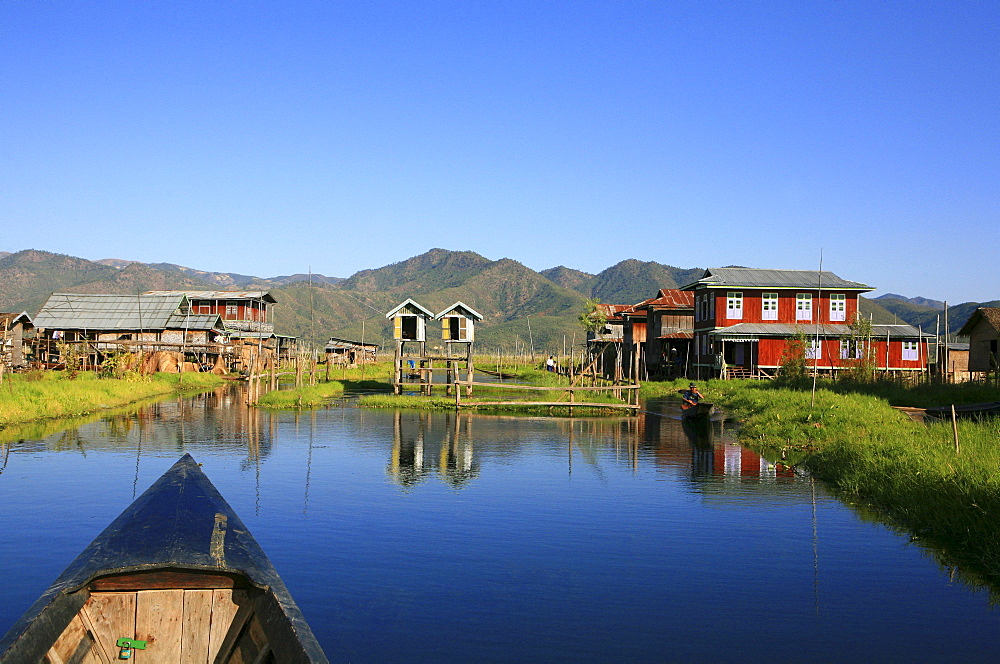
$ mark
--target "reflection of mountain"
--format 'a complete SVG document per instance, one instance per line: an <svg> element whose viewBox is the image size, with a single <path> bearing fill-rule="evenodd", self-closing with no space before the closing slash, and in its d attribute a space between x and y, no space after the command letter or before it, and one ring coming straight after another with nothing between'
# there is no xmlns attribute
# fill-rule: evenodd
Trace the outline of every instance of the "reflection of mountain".
<svg viewBox="0 0 1000 664"><path fill-rule="evenodd" d="M480 468L473 455L472 415L450 414L443 417L427 412L406 412L396 411L394 415L393 444L388 473L402 486L409 487L419 483L436 470L441 480L459 489L479 475Z"/></svg>

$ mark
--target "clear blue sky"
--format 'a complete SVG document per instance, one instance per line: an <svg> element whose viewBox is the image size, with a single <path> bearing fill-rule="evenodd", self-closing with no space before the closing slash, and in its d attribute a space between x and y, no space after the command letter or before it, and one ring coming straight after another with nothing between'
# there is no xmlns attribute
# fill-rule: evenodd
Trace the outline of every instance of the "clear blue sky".
<svg viewBox="0 0 1000 664"><path fill-rule="evenodd" d="M1000 299L1000 2L987 2L376 2L79 2L3 0L0 14L0 250L41 249L93 259L113 257L267 276L307 271L339 276L409 258L433 247L476 251L491 259L509 257L539 270L560 264L594 273L629 257L692 268L736 264L768 268L815 269L822 249L825 268L886 291L957 301Z"/></svg>

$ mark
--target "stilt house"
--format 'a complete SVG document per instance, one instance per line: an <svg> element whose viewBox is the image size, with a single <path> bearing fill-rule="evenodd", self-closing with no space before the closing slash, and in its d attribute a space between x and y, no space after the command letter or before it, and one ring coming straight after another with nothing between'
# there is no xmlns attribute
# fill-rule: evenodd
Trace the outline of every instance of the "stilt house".
<svg viewBox="0 0 1000 664"><path fill-rule="evenodd" d="M862 340L853 339L850 324L858 313L858 295L875 289L863 283L846 280L828 271L755 269L730 267L707 269L702 278L682 289L693 292L695 305L694 338L695 366L701 376L746 377L777 372L790 341L798 337L805 337L807 361L820 372L833 372L854 366L863 353L870 352L877 370L896 372L922 371L926 369L929 337L910 325L874 325L870 338Z"/></svg>
<svg viewBox="0 0 1000 664"><path fill-rule="evenodd" d="M957 334L969 337L969 348L968 371L973 372L997 372L1000 367L1000 308L979 307Z"/></svg>
<svg viewBox="0 0 1000 664"><path fill-rule="evenodd" d="M393 322L393 338L398 341L408 341L425 342L427 322L435 317L434 313L409 298L384 315Z"/></svg>
<svg viewBox="0 0 1000 664"><path fill-rule="evenodd" d="M474 339L474 328L476 322L483 320L483 316L459 300L435 316L435 320L440 320L442 324L442 339L447 342L461 342L472 343Z"/></svg>
<svg viewBox="0 0 1000 664"><path fill-rule="evenodd" d="M213 363L224 350L226 331L218 314L199 314L192 311L187 297L183 294L131 295L104 294L53 293L35 317L38 359L51 364L58 360L58 342L75 342L85 345L91 364L99 364L103 355L124 350L133 351L179 351L194 355L199 363Z"/></svg>
<svg viewBox="0 0 1000 664"><path fill-rule="evenodd" d="M6 370L26 366L25 339L34 329L34 324L30 316L25 312L19 313L0 313L0 370Z"/></svg>

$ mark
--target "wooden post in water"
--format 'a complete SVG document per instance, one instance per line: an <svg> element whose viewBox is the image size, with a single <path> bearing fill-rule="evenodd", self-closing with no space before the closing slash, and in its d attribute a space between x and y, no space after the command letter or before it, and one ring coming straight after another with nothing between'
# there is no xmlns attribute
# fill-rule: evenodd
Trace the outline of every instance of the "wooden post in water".
<svg viewBox="0 0 1000 664"><path fill-rule="evenodd" d="M956 413L954 403L951 406L951 414L953 431L955 451L956 455L960 454L959 442L959 438Z"/></svg>

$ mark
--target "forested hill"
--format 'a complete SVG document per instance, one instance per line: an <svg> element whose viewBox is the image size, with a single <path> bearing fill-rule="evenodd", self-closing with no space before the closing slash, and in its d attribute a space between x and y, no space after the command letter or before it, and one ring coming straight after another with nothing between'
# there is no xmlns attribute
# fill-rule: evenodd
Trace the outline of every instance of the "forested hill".
<svg viewBox="0 0 1000 664"><path fill-rule="evenodd" d="M515 343L533 346L539 353L561 349L563 343L582 342L584 333L575 322L588 297L608 303L632 304L654 296L659 288L674 288L691 283L702 275L703 268L679 268L659 263L625 260L594 275L564 266L537 272L512 259L491 260L474 252L433 249L423 254L375 269L363 270L345 279L315 273L266 278L236 273L213 272L165 263L146 264L117 259L93 261L37 250L27 250L0 256L0 311L28 311L33 316L52 292L131 293L162 289L227 289L270 290L277 300L276 331L322 342L331 336L382 342L390 335L384 314L409 296L436 313L460 299L486 317L476 330L479 346L512 348ZM877 300L862 300L861 309L877 323L910 322L931 332L938 310L923 304L883 297ZM968 303L950 308L952 329L960 328L978 303Z"/></svg>

